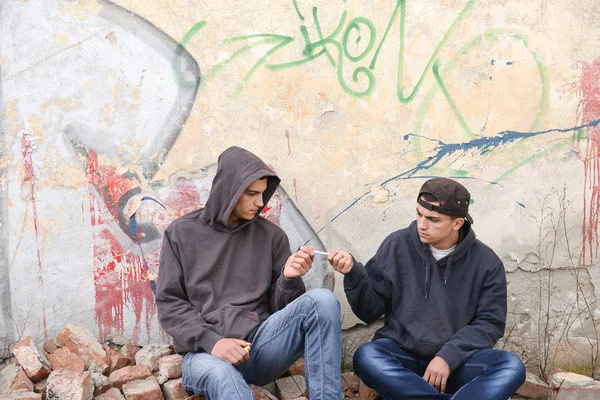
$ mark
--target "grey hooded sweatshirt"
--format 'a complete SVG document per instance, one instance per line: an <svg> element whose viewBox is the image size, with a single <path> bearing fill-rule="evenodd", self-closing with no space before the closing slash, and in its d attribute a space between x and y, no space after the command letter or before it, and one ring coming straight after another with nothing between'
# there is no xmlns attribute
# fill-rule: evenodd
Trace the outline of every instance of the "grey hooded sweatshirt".
<svg viewBox="0 0 600 400"><path fill-rule="evenodd" d="M493 347L504 332L507 308L507 295L505 271L502 262L490 248L475 238L475 233L467 222L461 229L459 243L451 253L436 262L427 246L420 241L415 220L409 227L390 234L383 242L374 257L364 266L357 262L344 279L345 292L354 313L365 322L372 322L385 314L385 324L375 333L375 338L389 338L397 342L402 348L424 359L429 359L437 355L441 356L453 371L465 362L478 350Z"/></svg>
<svg viewBox="0 0 600 400"><path fill-rule="evenodd" d="M231 146L219 156L217 172L205 207L185 215L173 221L165 232L160 258L156 297L159 320L163 329L174 339L174 346L177 352L210 352L217 341L225 337L251 341L259 326L273 313L281 309L305 292L305 287L301 278L285 279L281 273L286 261L291 254L288 238L282 229L260 216L261 208L252 220L244 221L234 227L228 225L227 221L241 195L251 183L264 177L268 178L267 190L262 194L265 206L281 181L257 156L241 148Z"/></svg>

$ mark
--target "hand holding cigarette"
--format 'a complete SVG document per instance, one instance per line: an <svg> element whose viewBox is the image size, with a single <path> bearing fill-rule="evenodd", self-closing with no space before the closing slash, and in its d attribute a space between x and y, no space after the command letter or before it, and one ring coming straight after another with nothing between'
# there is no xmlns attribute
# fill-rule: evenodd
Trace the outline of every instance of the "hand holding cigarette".
<svg viewBox="0 0 600 400"><path fill-rule="evenodd" d="M345 275L352 269L353 265L353 258L349 253L343 252L337 250L333 250L328 253L328 260L334 269L339 272Z"/></svg>
<svg viewBox="0 0 600 400"><path fill-rule="evenodd" d="M283 274L283 278L290 279L303 276L309 271L312 266L313 261L315 253L314 252L314 248L310 246L305 247L303 246L295 253L290 256L287 261L284 267Z"/></svg>

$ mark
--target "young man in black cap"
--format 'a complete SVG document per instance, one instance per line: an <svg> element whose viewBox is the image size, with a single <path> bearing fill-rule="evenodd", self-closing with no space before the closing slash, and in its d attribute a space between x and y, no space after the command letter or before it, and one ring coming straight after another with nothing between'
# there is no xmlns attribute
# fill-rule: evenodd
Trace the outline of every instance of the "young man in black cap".
<svg viewBox="0 0 600 400"><path fill-rule="evenodd" d="M384 325L376 333L373 340L358 349L354 357L354 370L363 381L386 399L470 399L507 400L525 380L525 369L518 357L511 353L492 348L504 333L507 305L506 281L503 263L491 249L477 239L471 225L474 221L468 212L470 194L462 184L448 178L435 178L424 183L417 198L416 220L408 228L396 231L386 238L373 258L364 266L346 252L330 251L329 261L336 270L344 274L344 289L353 312L362 320L369 323L385 315Z"/></svg>

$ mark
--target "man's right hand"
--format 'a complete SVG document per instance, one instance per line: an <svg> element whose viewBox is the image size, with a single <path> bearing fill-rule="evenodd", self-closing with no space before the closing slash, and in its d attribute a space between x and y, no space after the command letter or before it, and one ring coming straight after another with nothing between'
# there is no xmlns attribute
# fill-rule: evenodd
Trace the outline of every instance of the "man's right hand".
<svg viewBox="0 0 600 400"><path fill-rule="evenodd" d="M243 348L252 344L243 340L224 338L217 341L213 347L211 353L211 355L215 356L229 363L234 366L241 364L249 359L249 352Z"/></svg>
<svg viewBox="0 0 600 400"><path fill-rule="evenodd" d="M352 269L353 265L353 260L352 256L348 253L335 250L329 252L328 260L334 269L339 272L345 275Z"/></svg>
<svg viewBox="0 0 600 400"><path fill-rule="evenodd" d="M305 247L303 246L295 253L290 256L287 261L285 265L282 273L284 278L290 279L303 276L312 268L312 264L314 259L314 248L310 246Z"/></svg>

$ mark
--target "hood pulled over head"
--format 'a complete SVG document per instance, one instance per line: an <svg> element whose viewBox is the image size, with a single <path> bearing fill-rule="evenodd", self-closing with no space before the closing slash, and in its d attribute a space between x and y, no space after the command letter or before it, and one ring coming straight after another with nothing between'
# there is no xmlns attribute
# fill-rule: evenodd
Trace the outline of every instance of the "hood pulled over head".
<svg viewBox="0 0 600 400"><path fill-rule="evenodd" d="M280 180L274 172L256 155L242 148L233 146L222 152L218 159L217 173L213 180L210 195L200 218L206 224L216 228L230 227L227 222L243 192L255 181L267 177L267 188L263 193L263 206L259 209L254 218L259 215L278 187Z"/></svg>

